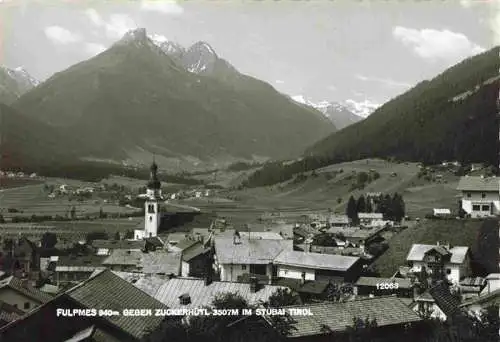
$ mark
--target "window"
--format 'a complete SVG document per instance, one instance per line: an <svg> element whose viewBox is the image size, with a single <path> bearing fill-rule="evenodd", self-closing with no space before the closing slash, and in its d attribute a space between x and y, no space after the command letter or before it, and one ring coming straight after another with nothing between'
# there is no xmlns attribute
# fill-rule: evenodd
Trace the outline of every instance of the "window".
<svg viewBox="0 0 500 342"><path fill-rule="evenodd" d="M242 270L246 270L247 269L247 265L241 265L241 268Z"/></svg>
<svg viewBox="0 0 500 342"><path fill-rule="evenodd" d="M25 302L24 305L24 309L30 309L30 303L29 302Z"/></svg>
<svg viewBox="0 0 500 342"><path fill-rule="evenodd" d="M471 193L467 193L466 195L468 199L469 198L471 197Z"/></svg>
<svg viewBox="0 0 500 342"><path fill-rule="evenodd" d="M155 213L155 209L153 204L149 204L148 207L148 212L151 213Z"/></svg>
<svg viewBox="0 0 500 342"><path fill-rule="evenodd" d="M482 207L482 211L489 212L490 210L490 206L488 205L483 205Z"/></svg>
<svg viewBox="0 0 500 342"><path fill-rule="evenodd" d="M446 269L446 273L447 275L451 274L451 269L447 268L449 269Z"/></svg>
<svg viewBox="0 0 500 342"><path fill-rule="evenodd" d="M473 211L480 211L480 205L473 205L472 208Z"/></svg>
<svg viewBox="0 0 500 342"><path fill-rule="evenodd" d="M149 219L150 222L152 222L152 216L150 216Z"/></svg>
<svg viewBox="0 0 500 342"><path fill-rule="evenodd" d="M482 198L485 198L486 196L485 192L484 194L483 192L481 195Z"/></svg>

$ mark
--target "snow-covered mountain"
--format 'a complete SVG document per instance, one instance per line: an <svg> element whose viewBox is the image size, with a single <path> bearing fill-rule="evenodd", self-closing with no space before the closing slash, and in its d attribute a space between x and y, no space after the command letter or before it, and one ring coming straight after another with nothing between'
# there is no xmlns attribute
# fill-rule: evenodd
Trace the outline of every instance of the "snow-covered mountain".
<svg viewBox="0 0 500 342"><path fill-rule="evenodd" d="M8 104L12 103L25 93L40 84L40 82L29 74L23 67L19 67L12 69L4 66L0 66L0 102Z"/></svg>
<svg viewBox="0 0 500 342"><path fill-rule="evenodd" d="M353 113L364 118L368 117L371 113L373 113L376 109L380 107L380 104L374 103L368 100L366 100L359 102L356 101L351 99L347 99L344 103L347 108Z"/></svg>
<svg viewBox="0 0 500 342"><path fill-rule="evenodd" d="M304 105L315 108L322 113L334 123L334 124L339 130L357 122L365 118L350 110L347 105L345 105L335 102L322 101L318 102L314 102L307 98L302 95L291 96L293 100Z"/></svg>

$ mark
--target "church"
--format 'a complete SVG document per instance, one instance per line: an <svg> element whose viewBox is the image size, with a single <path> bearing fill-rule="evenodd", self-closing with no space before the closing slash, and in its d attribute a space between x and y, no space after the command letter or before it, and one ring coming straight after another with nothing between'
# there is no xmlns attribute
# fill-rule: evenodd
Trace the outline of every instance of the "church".
<svg viewBox="0 0 500 342"><path fill-rule="evenodd" d="M140 240L152 237L156 237L162 221L162 216L160 204L163 200L161 190L161 183L158 178L158 167L154 160L150 168L150 178L147 184L147 190L145 202L145 213L144 228L134 231L135 240Z"/></svg>
<svg viewBox="0 0 500 342"><path fill-rule="evenodd" d="M134 230L134 240L142 240L167 234L172 228L181 226L189 222L192 222L196 216L200 215L199 211L177 208L167 202L162 194L161 187L161 183L158 177L158 167L154 160L150 168L150 178L147 184L147 190L145 195L141 195L145 200L144 222L141 229Z"/></svg>

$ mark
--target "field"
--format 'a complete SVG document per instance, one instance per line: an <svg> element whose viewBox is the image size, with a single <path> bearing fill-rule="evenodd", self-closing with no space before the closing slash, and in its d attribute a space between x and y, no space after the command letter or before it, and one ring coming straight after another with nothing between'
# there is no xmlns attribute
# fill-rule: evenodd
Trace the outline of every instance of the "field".
<svg viewBox="0 0 500 342"><path fill-rule="evenodd" d="M493 271L491 264L497 264L498 252L498 224L496 220L489 220L485 221L473 220L462 221L456 220L423 220L418 224L403 231L389 240L389 248L374 264L376 270L380 273L382 277L390 277L398 270L399 266L406 266L406 257L411 248L412 244L420 243L423 244L436 244L437 240L443 243L447 242L452 245L459 246L467 246L471 248L472 257L477 261L476 270L489 269L485 273Z"/></svg>
<svg viewBox="0 0 500 342"><path fill-rule="evenodd" d="M0 176L0 190L5 189L14 188L22 186L31 185L41 184L43 181L37 179L25 178L9 178Z"/></svg>
<svg viewBox="0 0 500 342"><path fill-rule="evenodd" d="M368 192L374 192L389 193L398 192L403 195L406 204L407 214L411 216L422 217L432 212L432 208L449 208L453 210L457 210L457 191L458 177L446 172L440 174L441 178L439 182L425 180L417 176L420 170L416 163L393 163L381 160L369 159L333 165L307 173L305 181L292 180L273 186L239 190L228 190L219 192L219 195L233 199L236 203L232 206L256 208L263 210L280 210L284 211L299 210L330 210L334 212L343 213L348 199L351 195L357 197ZM363 190L353 188L358 173L372 171L377 172L381 178L367 184ZM218 203L213 203L213 207L217 207Z"/></svg>
<svg viewBox="0 0 500 342"><path fill-rule="evenodd" d="M66 216L73 206L75 205L76 215L93 215L98 214L101 207L105 213L116 213L125 214L134 212L135 210L113 204L108 204L98 199L87 200L82 202L72 201L65 197L48 198L48 194L44 189L43 184L31 185L14 188L4 189L0 190L0 213L6 218L14 216L49 215L55 216L56 215ZM13 208L23 212L21 213L9 213L8 208ZM72 182L66 182L67 185Z"/></svg>

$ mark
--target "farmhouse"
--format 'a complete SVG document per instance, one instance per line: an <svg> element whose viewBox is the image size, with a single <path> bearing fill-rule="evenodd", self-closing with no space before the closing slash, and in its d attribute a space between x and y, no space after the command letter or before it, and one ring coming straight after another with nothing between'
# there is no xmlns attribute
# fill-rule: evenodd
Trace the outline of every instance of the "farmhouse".
<svg viewBox="0 0 500 342"><path fill-rule="evenodd" d="M50 264L54 264L55 278L57 286L77 283L86 280L96 269L103 269L102 262L105 260L106 256L100 256L91 255L87 256L59 256L56 261L51 261L48 268L51 268Z"/></svg>
<svg viewBox="0 0 500 342"><path fill-rule="evenodd" d="M383 214L381 213L362 213L361 211L358 215L360 225L369 226L382 226L386 223L383 218Z"/></svg>
<svg viewBox="0 0 500 342"><path fill-rule="evenodd" d="M411 268L409 272L416 273L420 272L424 268L430 273L436 275L443 275L451 282L458 285L461 279L465 278L471 274L470 261L470 253L468 247L459 246L451 247L449 244L443 245L438 242L436 245L413 244L411 249L407 257L407 261Z"/></svg>
<svg viewBox="0 0 500 342"><path fill-rule="evenodd" d="M237 281L238 277L244 274L250 274L264 276L270 283L274 273L272 263L276 256L284 250L293 250L293 240L242 239L236 231L233 238L225 237L215 237L214 245L215 247L215 264L220 274L221 281Z"/></svg>
<svg viewBox="0 0 500 342"><path fill-rule="evenodd" d="M305 252L289 250L284 250L274 259L273 264L276 266L278 278L283 278L302 279L304 282L308 280L320 280L351 281L359 274L360 268L360 258L356 257Z"/></svg>
<svg viewBox="0 0 500 342"><path fill-rule="evenodd" d="M115 271L132 272L137 272L154 275L167 275L171 274L180 275L181 253L154 252L144 253L140 251L120 250L114 250L109 257L103 261L102 265Z"/></svg>
<svg viewBox="0 0 500 342"><path fill-rule="evenodd" d="M329 217L328 222L331 228L332 227L345 227L349 225L350 221L347 215L333 215Z"/></svg>
<svg viewBox="0 0 500 342"><path fill-rule="evenodd" d="M206 246L200 242L198 242L190 247L182 251L181 276L186 277L204 277L207 270L207 263L209 260L210 248Z"/></svg>
<svg viewBox="0 0 500 342"><path fill-rule="evenodd" d="M500 212L500 193L499 178L496 177L470 176L461 177L456 190L461 191L461 207L465 212L468 215L473 218L486 217L496 215Z"/></svg>

